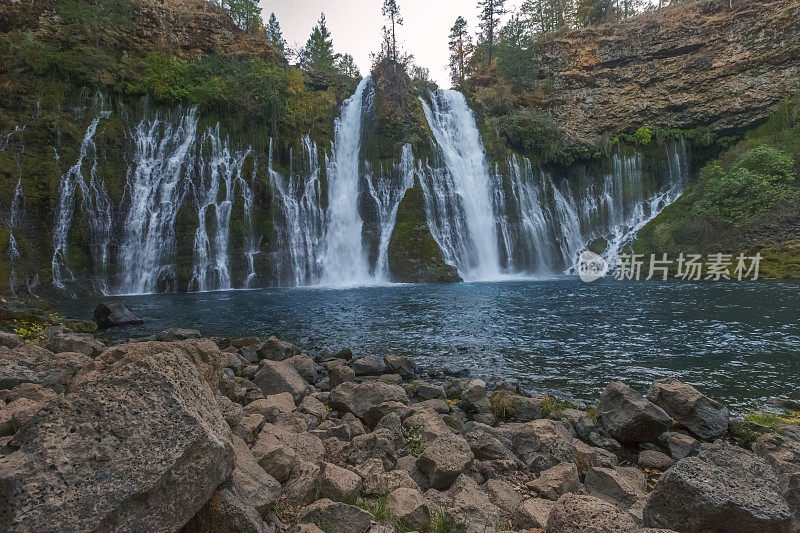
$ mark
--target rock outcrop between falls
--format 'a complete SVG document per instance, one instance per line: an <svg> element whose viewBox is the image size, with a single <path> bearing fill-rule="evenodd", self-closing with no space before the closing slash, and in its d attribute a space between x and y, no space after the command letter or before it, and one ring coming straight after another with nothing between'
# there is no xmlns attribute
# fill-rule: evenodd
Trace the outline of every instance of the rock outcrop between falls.
<svg viewBox="0 0 800 533"><path fill-rule="evenodd" d="M800 468L800 433L789 427L779 434L763 428L753 451L730 443L733 430L726 410L691 386L674 380L656 382L647 398L622 383L609 384L596 409L584 410L551 397L526 394L506 382L493 388L480 379L458 378L444 382L424 381L411 358L346 351L311 355L279 338L203 339L193 330L169 330L151 340L101 347L99 356L55 352L6 332L0 338L0 529L7 531L93 530L112 531L316 531L365 533L369 531L542 530L549 532L619 530L721 531L741 527L749 531L795 531L800 517L795 479ZM59 330L50 337L70 335Z"/></svg>

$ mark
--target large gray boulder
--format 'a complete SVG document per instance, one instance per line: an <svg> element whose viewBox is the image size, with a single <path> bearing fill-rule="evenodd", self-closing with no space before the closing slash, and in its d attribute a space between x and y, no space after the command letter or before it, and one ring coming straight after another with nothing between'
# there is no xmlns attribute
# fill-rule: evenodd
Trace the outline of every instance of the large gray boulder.
<svg viewBox="0 0 800 533"><path fill-rule="evenodd" d="M758 438L754 447L756 453L770 464L777 473L782 491L794 514L796 529L800 530L800 441L790 437L788 431L783 435L772 433L766 433Z"/></svg>
<svg viewBox="0 0 800 533"><path fill-rule="evenodd" d="M248 499L232 487L223 487L216 491L202 509L181 529L181 533L268 533L272 531L254 507L249 503Z"/></svg>
<svg viewBox="0 0 800 533"><path fill-rule="evenodd" d="M268 396L287 392L291 394L296 404L308 393L309 385L298 373L293 366L283 361L262 360L261 367L255 375L254 380L255 384L260 388L264 396Z"/></svg>
<svg viewBox="0 0 800 533"><path fill-rule="evenodd" d="M431 487L438 490L448 490L458 476L467 470L474 460L474 456L468 443L461 436L453 434L444 434L428 444L416 462L417 468L428 476Z"/></svg>
<svg viewBox="0 0 800 533"><path fill-rule="evenodd" d="M235 453L235 467L232 474L232 485L235 492L248 502L259 514L264 515L281 495L281 486L279 482L265 471L258 463L247 444L238 437L234 436L232 441Z"/></svg>
<svg viewBox="0 0 800 533"><path fill-rule="evenodd" d="M203 368L172 343L142 343L109 350L81 370L70 383L69 392L58 397L37 413L13 438L12 447L18 449L0 460L0 531L104 530L145 531L173 531L179 529L203 507L220 484L231 476L235 464L230 429L218 409L212 388L205 377Z"/></svg>
<svg viewBox="0 0 800 533"><path fill-rule="evenodd" d="M669 378L654 381L647 394L647 399L660 407L679 424L687 429L694 435L703 440L712 440L721 436L728 430L730 413L724 406L702 394L690 385L681 382L675 379Z"/></svg>
<svg viewBox="0 0 800 533"><path fill-rule="evenodd" d="M770 532L790 532L792 516L775 473L765 461L751 452L731 445L722 445L706 449L697 456L681 460L663 474L656 484L644 509L643 519L646 526L671 529L682 532L725 531Z"/></svg>
<svg viewBox="0 0 800 533"><path fill-rule="evenodd" d="M672 424L670 417L665 411L645 398L635 390L620 382L614 382L607 386L599 399L597 407L598 418L608 431L617 441L627 444L635 444L655 441L659 435L668 430Z"/></svg>
<svg viewBox="0 0 800 533"><path fill-rule="evenodd" d="M69 352L76 352L90 357L94 357L100 354L106 346L88 333L78 333L72 332L61 327L52 327L46 329L43 333L41 342L43 346L54 353Z"/></svg>
<svg viewBox="0 0 800 533"><path fill-rule="evenodd" d="M329 499L321 499L301 510L298 519L298 523L314 524L332 533L364 533L369 529L372 522L372 516L367 512L352 505L336 502Z"/></svg>
<svg viewBox="0 0 800 533"><path fill-rule="evenodd" d="M273 361L282 361L296 355L300 355L301 351L297 346L291 343L280 340L274 336L272 336L258 348L257 352L260 359L265 359Z"/></svg>
<svg viewBox="0 0 800 533"><path fill-rule="evenodd" d="M35 383L51 388L57 392L63 391L69 381L81 367L89 363L92 359L83 353L67 352L55 354L48 350L37 345L28 343L12 350L5 347L0 347L0 389L11 389L23 383Z"/></svg>
<svg viewBox="0 0 800 533"><path fill-rule="evenodd" d="M361 383L349 382L342 383L331 390L328 403L332 408L342 412L350 412L363 420L369 410L385 402L399 402L403 404L409 404L410 402L406 393L402 387L381 382L376 380Z"/></svg>
<svg viewBox="0 0 800 533"><path fill-rule="evenodd" d="M642 528L637 525L633 517L614 505L601 499L591 496L569 493L561 497L552 508L547 518L546 531L550 533L577 533L581 532L592 533L610 532L619 533L642 533Z"/></svg>
<svg viewBox="0 0 800 533"><path fill-rule="evenodd" d="M115 301L113 302L106 302L98 304L94 311L94 320L99 328L108 328L129 325L143 324L143 321L138 317L126 306L120 302Z"/></svg>

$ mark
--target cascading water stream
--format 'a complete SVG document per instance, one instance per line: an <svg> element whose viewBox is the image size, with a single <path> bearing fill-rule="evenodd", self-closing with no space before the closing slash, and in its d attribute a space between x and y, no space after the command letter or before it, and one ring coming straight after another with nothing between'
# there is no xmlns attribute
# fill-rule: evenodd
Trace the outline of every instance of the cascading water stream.
<svg viewBox="0 0 800 533"><path fill-rule="evenodd" d="M241 190L248 186L242 176L242 169L245 160L251 153L250 149L243 151L231 152L228 141L220 138L218 123L214 130L209 129L205 134L201 144L208 147L209 152L206 158L200 153L200 174L198 182L195 186L195 205L198 211L198 226L195 233L193 278L190 283L190 288L200 291L217 290L226 290L232 288L231 281L229 247L231 216L237 188ZM209 238L207 217L212 210L214 219L214 239Z"/></svg>
<svg viewBox="0 0 800 533"><path fill-rule="evenodd" d="M378 246L378 254L373 277L378 280L385 280L389 279L388 260L388 251L390 239L395 226L399 205L406 191L414 185L415 169L415 163L411 145L407 144L402 147L400 164L395 166L395 174L400 184L391 179L367 179L368 190L377 205L380 225L380 238Z"/></svg>
<svg viewBox="0 0 800 533"><path fill-rule="evenodd" d="M500 266L495 216L493 212L493 185L480 136L474 117L462 94L456 91L437 91L431 94L432 107L420 98L425 114L441 153L446 168L434 171L423 185L429 222L433 236L440 245L446 261L456 266L464 279L471 280L496 279L500 274Z"/></svg>
<svg viewBox="0 0 800 533"><path fill-rule="evenodd" d="M119 286L119 293L126 294L152 293L157 291L160 283L174 286L175 270L174 262L175 246L175 222L187 189L187 170L191 165L198 121L195 109L189 109L175 123L163 120L157 116L152 120L143 119L133 133L135 148L134 161L128 172L126 190L129 209L124 222L122 242L119 255L119 263L124 270Z"/></svg>
<svg viewBox="0 0 800 533"><path fill-rule="evenodd" d="M322 284L337 286L370 283L371 279L367 258L362 241L363 222L358 211L359 183L360 179L360 156L362 125L362 109L364 92L372 81L368 75L359 84L353 96L343 103L341 113L335 124L335 138L333 158L328 169L328 196L327 227L323 263Z"/></svg>
<svg viewBox="0 0 800 533"><path fill-rule="evenodd" d="M308 134L302 137L302 155L301 168L297 171L290 170L288 179L273 169L273 143L270 139L268 170L272 187L278 202L282 217L281 224L276 233L279 246L287 256L287 261L281 260L277 261L279 273L280 282L296 286L303 286L318 283L320 274L321 249L326 229L326 216L321 201L320 167L317 148ZM290 275L286 277L287 270Z"/></svg>

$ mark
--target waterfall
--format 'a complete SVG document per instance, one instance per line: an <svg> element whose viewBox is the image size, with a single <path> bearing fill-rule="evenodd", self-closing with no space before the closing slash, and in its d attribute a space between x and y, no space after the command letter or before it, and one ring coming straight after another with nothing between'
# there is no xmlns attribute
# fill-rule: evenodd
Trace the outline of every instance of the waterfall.
<svg viewBox="0 0 800 533"><path fill-rule="evenodd" d="M388 268L388 249L391 236L394 229L399 205L406 191L414 185L415 163L411 145L407 144L402 147L400 163L395 166L394 172L396 179L391 179L370 177L366 180L369 193L377 205L380 225L380 238L378 246L378 254L374 272L374 279L383 281L387 280L389 275Z"/></svg>
<svg viewBox="0 0 800 533"><path fill-rule="evenodd" d="M105 187L97 175L97 160L96 147L94 139L100 120L109 116L109 112L102 112L99 116L92 119L81 143L78 159L61 177L59 187L59 199L54 227L52 267L53 284L60 289L66 288L66 282L74 279L68 267L66 258L69 232L72 222L75 209L75 194L79 189L81 194L81 205L88 215L91 237L90 247L92 252L96 274L100 277L105 276L107 269L108 254L111 226L111 207ZM83 172L84 161L88 158L92 160L89 183L84 179ZM106 292L105 283L101 282L101 291Z"/></svg>
<svg viewBox="0 0 800 533"><path fill-rule="evenodd" d="M125 294L155 293L160 287L175 290L175 222L187 190L187 172L193 162L193 150L198 122L195 109L190 109L174 122L162 120L157 116L153 120L142 119L133 132L135 148L133 163L128 171L126 189L129 208L123 224L123 232L119 255L119 263L123 270L118 292Z"/></svg>
<svg viewBox="0 0 800 533"><path fill-rule="evenodd" d="M248 231L245 241L244 253L247 260L248 268L247 275L243 284L243 288L250 289L253 281L257 276L255 265L255 257L261 252L260 247L260 239L256 237L256 232L255 223L253 219L253 214L254 194L251 185L254 181L257 175L258 167L258 161L254 158L252 175L249 184L241 176L239 180L239 184L243 201L243 209Z"/></svg>
<svg viewBox="0 0 800 533"><path fill-rule="evenodd" d="M497 229L493 208L493 185L480 136L475 119L462 94L456 91L437 91L431 94L432 107L420 98L426 117L435 138L444 163L444 169L432 169L423 186L429 222L434 239L439 243L446 261L456 266L464 280L495 279L500 273L500 266Z"/></svg>
<svg viewBox="0 0 800 533"><path fill-rule="evenodd" d="M231 151L227 139L221 139L219 133L219 123L214 130L209 129L204 135L200 146L208 147L209 154L199 154L199 181L194 187L195 195L195 204L198 214L198 226L195 234L193 275L189 287L199 291L218 290L229 290L232 286L231 281L229 247L231 216L237 188L250 190L242 176L242 169L245 160L251 153L250 149L236 152ZM210 214L213 218L214 238L210 238L207 218ZM252 192L248 196L252 203Z"/></svg>
<svg viewBox="0 0 800 533"><path fill-rule="evenodd" d="M20 215L24 202L24 196L22 188L22 180L20 176L15 187L14 194L11 204L8 228L9 249L8 253L12 262L20 256L17 242L14 233L14 229L20 224Z"/></svg>
<svg viewBox="0 0 800 533"><path fill-rule="evenodd" d="M332 162L328 169L328 207L327 216L328 222L324 248L322 282L328 285L345 285L371 282L368 263L362 241L362 232L363 222L358 210L360 171L360 156L362 125L362 107L364 93L372 79L367 75L359 84L354 94L343 103L341 113L335 124L335 141Z"/></svg>
<svg viewBox="0 0 800 533"><path fill-rule="evenodd" d="M281 215L276 232L279 249L283 250L289 260L280 260L276 262L280 282L296 286L303 286L318 283L320 274L321 250L326 228L325 212L322 206L321 197L320 166L317 147L308 135L303 135L302 140L301 168L296 171L290 170L288 179L283 176L273 168L273 142L270 140L268 169L270 180ZM328 162L326 157L325 166Z"/></svg>

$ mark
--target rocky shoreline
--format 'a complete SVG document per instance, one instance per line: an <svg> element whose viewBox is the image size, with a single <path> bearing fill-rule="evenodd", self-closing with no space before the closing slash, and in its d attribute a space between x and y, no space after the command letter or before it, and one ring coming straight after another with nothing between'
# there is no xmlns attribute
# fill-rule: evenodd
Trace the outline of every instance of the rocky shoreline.
<svg viewBox="0 0 800 533"><path fill-rule="evenodd" d="M402 356L353 353L350 349L312 357L278 338L206 339L192 329L170 329L148 340L107 347L90 334L53 325L29 342L13 333L0 331L0 531L281 531L371 533L395 531L798 531L800 520L800 427L757 428L749 448L736 445L729 410L690 386L673 379L655 381L645 396L619 382L608 384L594 408L583 411L557 399L526 394L507 382L490 389L480 378L420 379L413 360ZM116 317L111 311L97 316L101 322Z"/></svg>

